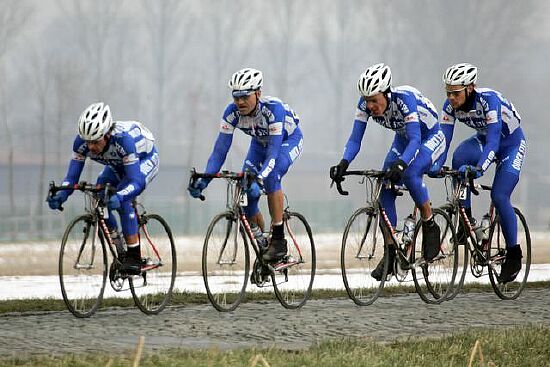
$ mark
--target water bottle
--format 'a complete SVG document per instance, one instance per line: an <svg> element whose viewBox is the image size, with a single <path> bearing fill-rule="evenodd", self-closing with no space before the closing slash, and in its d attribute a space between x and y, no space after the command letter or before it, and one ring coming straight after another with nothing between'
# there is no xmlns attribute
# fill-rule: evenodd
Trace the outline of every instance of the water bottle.
<svg viewBox="0 0 550 367"><path fill-rule="evenodd" d="M402 239L403 243L407 244L411 242L414 235L416 222L415 221L415 220L411 214L410 214L405 218L404 222L403 233Z"/></svg>
<svg viewBox="0 0 550 367"><path fill-rule="evenodd" d="M260 249L267 247L267 239L265 238L261 229L257 224L253 223L251 225L251 230L254 236Z"/></svg>
<svg viewBox="0 0 550 367"><path fill-rule="evenodd" d="M489 214L485 214L482 218L480 225L476 228L475 227L475 232L477 240L479 241L483 241L488 239L489 235L489 230L491 222Z"/></svg>

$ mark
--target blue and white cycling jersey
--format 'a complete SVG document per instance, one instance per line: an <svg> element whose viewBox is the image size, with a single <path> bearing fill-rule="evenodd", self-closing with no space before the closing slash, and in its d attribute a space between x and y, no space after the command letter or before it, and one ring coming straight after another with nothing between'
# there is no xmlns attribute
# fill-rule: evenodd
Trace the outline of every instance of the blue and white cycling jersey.
<svg viewBox="0 0 550 367"><path fill-rule="evenodd" d="M478 136L485 143L481 157L477 165L485 171L495 158L501 144L519 144L523 136L520 126L521 117L511 102L508 101L500 92L487 88L475 88L474 93L471 99L471 105L454 110L447 99L444 104L441 119L441 127L446 137L447 146L444 154L445 158L453 135L455 121L457 120L476 130Z"/></svg>
<svg viewBox="0 0 550 367"><path fill-rule="evenodd" d="M83 139L78 134L73 143L73 156L70 163L67 175L63 183L65 185L73 185L78 181L84 167L85 159L89 158L112 169L119 180L124 180L127 184L117 192L123 200L132 199L141 193L145 186L156 174L158 170L158 154L154 142L154 136L146 127L139 122L133 121L117 121L112 131L108 144L102 152L96 155L91 152Z"/></svg>
<svg viewBox="0 0 550 367"><path fill-rule="evenodd" d="M232 142L233 134L236 128L241 130L246 134L251 136L253 140L261 144L267 151L266 158L262 165L262 172L259 174L265 179L272 171L282 143L287 140L289 136L296 133L301 134L299 127L299 118L295 112L278 98L266 96L260 98L258 108L253 116L242 116L239 112L237 107L234 103L230 103L225 110L221 121L219 133L212 153L208 161L206 169L206 173L218 173L223 164Z"/></svg>
<svg viewBox="0 0 550 367"><path fill-rule="evenodd" d="M370 118L382 126L391 130L395 131L398 136L407 141L407 145L402 155L401 159L409 164L415 156L422 142L426 141L440 131L436 109L430 100L423 96L418 90L413 87L404 85L392 88L388 96L388 107L382 116L373 116L368 108L364 97L360 97L357 107L356 112L353 130L345 148L343 158L350 162L354 159L360 149L362 140L366 127L368 119Z"/></svg>

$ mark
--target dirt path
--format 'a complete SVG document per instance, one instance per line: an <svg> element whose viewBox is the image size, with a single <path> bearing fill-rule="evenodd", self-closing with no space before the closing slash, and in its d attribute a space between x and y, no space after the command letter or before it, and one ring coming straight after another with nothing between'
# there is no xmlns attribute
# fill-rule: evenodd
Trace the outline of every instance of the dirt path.
<svg viewBox="0 0 550 367"><path fill-rule="evenodd" d="M223 349L249 346L266 347L275 345L284 348L305 348L321 340L344 337L370 337L377 341L390 341L411 336L431 337L463 330L472 327L498 327L530 324L528 323L550 325L550 289L527 290L517 301L501 301L492 293L459 295L455 300L438 305L425 305L415 294L381 298L372 306L358 308L349 299L337 299L310 301L299 311L284 310L276 301L243 304L233 313L218 313L209 305L199 305L167 308L158 316L145 316L136 309L103 309L90 319L77 319L67 312L54 312L26 314L11 314L0 316L1 332L0 355L4 357L37 354L58 354L100 351L119 353L134 348L139 335L145 336L145 350L155 350L172 347L195 348L217 347Z"/></svg>

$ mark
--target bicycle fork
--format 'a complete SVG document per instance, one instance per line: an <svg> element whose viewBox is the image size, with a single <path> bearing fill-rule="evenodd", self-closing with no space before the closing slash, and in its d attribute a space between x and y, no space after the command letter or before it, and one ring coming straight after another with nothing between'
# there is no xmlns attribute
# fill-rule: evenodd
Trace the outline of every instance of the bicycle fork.
<svg viewBox="0 0 550 367"><path fill-rule="evenodd" d="M78 255L73 266L74 270L82 270L80 269L88 270L96 268L94 264L96 245L96 238L98 238L99 233L97 224L94 227L92 239L90 260L89 264L81 264L81 259L89 237L90 233L89 226L86 230L86 234L83 240L79 249ZM90 227L94 224L92 223L88 223Z"/></svg>

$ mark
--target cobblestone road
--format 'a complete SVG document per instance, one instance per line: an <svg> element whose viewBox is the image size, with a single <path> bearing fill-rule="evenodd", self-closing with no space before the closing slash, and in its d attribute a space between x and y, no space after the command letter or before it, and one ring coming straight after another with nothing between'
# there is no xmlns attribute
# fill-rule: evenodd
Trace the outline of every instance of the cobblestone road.
<svg viewBox="0 0 550 367"><path fill-rule="evenodd" d="M336 299L309 301L302 310L294 311L284 309L275 301L242 304L234 313L218 313L209 305L199 305L167 308L160 315L147 316L134 309L102 309L91 319L76 319L68 312L57 312L0 315L1 335L0 352L2 356L38 354L59 354L90 351L123 352L134 348L140 335L145 336L145 350L156 350L170 347L199 348L217 347L221 349L251 346L261 347L276 346L284 348L304 348L319 341L331 338L368 336L377 341L389 341L410 336L430 337L463 330L472 327L498 327L510 325L539 324L550 325L550 289L526 290L520 299L515 301L501 301L493 293L465 294L441 305L426 305L414 294L380 298L372 306L357 307L349 299Z"/></svg>

